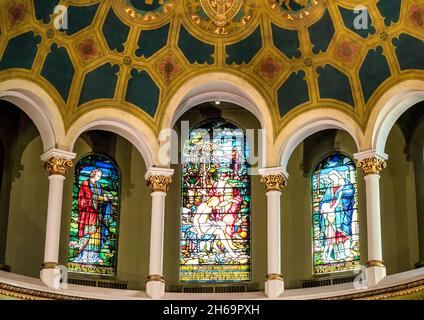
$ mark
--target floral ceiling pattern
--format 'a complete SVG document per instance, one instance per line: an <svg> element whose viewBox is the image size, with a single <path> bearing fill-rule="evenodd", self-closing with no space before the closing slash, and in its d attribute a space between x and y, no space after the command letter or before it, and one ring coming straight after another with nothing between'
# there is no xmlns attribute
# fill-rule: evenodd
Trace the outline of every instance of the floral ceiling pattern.
<svg viewBox="0 0 424 320"><path fill-rule="evenodd" d="M0 7L0 81L15 78L24 78L35 82L49 92L60 107L66 124L70 124L77 115L106 105L127 110L148 123L155 130L169 100L183 83L200 74L217 71L230 73L244 79L257 89L267 102L277 130L299 113L322 105L346 112L364 126L371 109L383 92L399 81L411 78L424 78L424 0L168 0L4 0ZM67 19L63 20L58 5L67 8ZM55 27L58 22L67 24L67 28L59 30Z"/></svg>

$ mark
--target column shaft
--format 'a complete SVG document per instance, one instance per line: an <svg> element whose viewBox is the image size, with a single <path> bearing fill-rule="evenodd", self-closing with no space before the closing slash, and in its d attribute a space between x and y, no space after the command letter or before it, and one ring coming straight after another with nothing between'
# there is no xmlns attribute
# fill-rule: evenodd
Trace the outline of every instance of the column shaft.
<svg viewBox="0 0 424 320"><path fill-rule="evenodd" d="M368 261L382 261L382 252L381 229L380 206L380 199L379 182L380 176L377 174L370 174L366 176L365 175L366 189L367 222L368 248Z"/></svg>
<svg viewBox="0 0 424 320"><path fill-rule="evenodd" d="M267 219L268 227L267 226L268 233L268 242L267 246L268 252L268 274L281 274L281 244L280 209L280 205L281 191L272 190L267 192L267 201L268 221Z"/></svg>
<svg viewBox="0 0 424 320"><path fill-rule="evenodd" d="M150 258L149 275L155 275L162 276L163 270L163 250L164 228L165 201L166 193L161 191L156 191L151 193L152 199L151 231L150 240Z"/></svg>
<svg viewBox="0 0 424 320"><path fill-rule="evenodd" d="M61 216L62 210L63 190L63 186L65 177L61 175L50 175L49 178L50 183L49 184L48 209L47 217L46 236L45 241L44 262L53 263L58 263L59 247L60 238Z"/></svg>

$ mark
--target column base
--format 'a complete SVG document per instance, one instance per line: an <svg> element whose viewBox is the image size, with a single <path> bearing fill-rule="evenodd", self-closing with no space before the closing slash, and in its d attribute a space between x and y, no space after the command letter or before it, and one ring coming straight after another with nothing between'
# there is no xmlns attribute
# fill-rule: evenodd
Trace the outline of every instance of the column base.
<svg viewBox="0 0 424 320"><path fill-rule="evenodd" d="M43 283L43 284L52 289L56 289L56 290L60 289L61 285L61 270L58 268L56 263L44 263L41 270L40 271L40 278Z"/></svg>
<svg viewBox="0 0 424 320"><path fill-rule="evenodd" d="M146 283L146 292L149 297L153 299L159 299L163 297L165 293L165 282L163 277L159 275L150 275Z"/></svg>
<svg viewBox="0 0 424 320"><path fill-rule="evenodd" d="M375 286L386 277L386 268L384 264L376 266L369 262L368 261L368 266L366 270L366 276L367 286L369 287L373 287Z"/></svg>
<svg viewBox="0 0 424 320"><path fill-rule="evenodd" d="M267 279L265 283L265 293L268 297L272 299L277 298L284 292L284 281L281 275L273 274L267 276Z"/></svg>
<svg viewBox="0 0 424 320"><path fill-rule="evenodd" d="M11 268L12 267L2 264L0 264L0 271L9 272L10 272Z"/></svg>

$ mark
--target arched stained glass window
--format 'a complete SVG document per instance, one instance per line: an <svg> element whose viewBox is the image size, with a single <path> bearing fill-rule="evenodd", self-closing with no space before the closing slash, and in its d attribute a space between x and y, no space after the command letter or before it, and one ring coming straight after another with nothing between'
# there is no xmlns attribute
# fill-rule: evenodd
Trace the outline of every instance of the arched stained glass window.
<svg viewBox="0 0 424 320"><path fill-rule="evenodd" d="M190 132L189 136L186 140L183 152L182 187L181 235L180 248L180 282L228 282L247 281L251 279L250 232L250 179L248 173L247 156L248 152L243 131L231 124L222 121L212 121Z"/></svg>
<svg viewBox="0 0 424 320"><path fill-rule="evenodd" d="M74 179L69 249L68 268L69 272L114 276L116 272L116 259L118 234L119 201L120 193L119 188L120 178L116 164L109 158L101 154L90 154L80 159L76 165Z"/></svg>
<svg viewBox="0 0 424 320"><path fill-rule="evenodd" d="M348 157L341 154L334 154L321 161L315 170L312 177L313 199L313 239L314 273L319 274L347 271L359 268L359 231L357 202L357 179L355 163Z"/></svg>

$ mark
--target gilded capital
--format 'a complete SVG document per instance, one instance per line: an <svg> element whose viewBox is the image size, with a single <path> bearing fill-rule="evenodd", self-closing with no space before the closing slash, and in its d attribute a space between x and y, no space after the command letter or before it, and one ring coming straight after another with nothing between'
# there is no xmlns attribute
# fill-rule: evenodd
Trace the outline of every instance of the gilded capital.
<svg viewBox="0 0 424 320"><path fill-rule="evenodd" d="M369 157L371 158L366 158L358 161L357 163L357 167L362 169L365 175L375 174L379 174L381 170L382 170L387 167L387 164L385 160L377 157Z"/></svg>
<svg viewBox="0 0 424 320"><path fill-rule="evenodd" d="M169 176L153 175L148 178L147 185L151 188L153 192L159 191L166 192L169 188L170 183L172 182L172 178Z"/></svg>
<svg viewBox="0 0 424 320"><path fill-rule="evenodd" d="M287 185L287 181L285 177L281 174L271 174L273 175L268 175L264 176L261 178L261 182L265 184L265 188L269 191L280 191Z"/></svg>
<svg viewBox="0 0 424 320"><path fill-rule="evenodd" d="M49 173L49 175L61 175L65 176L70 168L73 166L73 162L71 160L65 159L59 157L53 156L44 162L44 167Z"/></svg>

